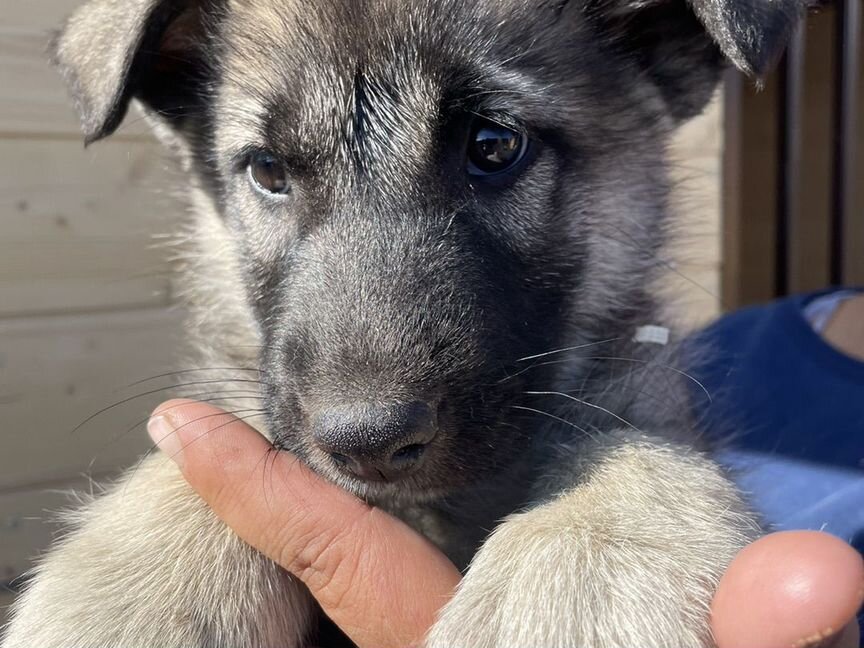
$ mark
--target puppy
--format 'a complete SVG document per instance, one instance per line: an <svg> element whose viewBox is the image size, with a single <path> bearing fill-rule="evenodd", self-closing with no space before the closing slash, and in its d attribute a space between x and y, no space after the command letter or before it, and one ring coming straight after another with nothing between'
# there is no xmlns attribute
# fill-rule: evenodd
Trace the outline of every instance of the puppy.
<svg viewBox="0 0 864 648"><path fill-rule="evenodd" d="M220 371L225 395L247 390L233 405L263 412L255 421L276 447L294 453L321 475L411 523L468 571L428 638L429 648L704 647L712 645L707 613L716 582L737 550L759 533L740 495L710 458L687 412L687 385L673 348L638 342L640 327L663 322L652 287L664 234L668 188L664 151L671 132L705 106L727 61L755 76L767 71L805 7L804 0L90 0L71 17L53 44L55 60L73 93L88 144L112 134L135 100L182 164L192 217L183 227L189 331L201 367L237 367ZM314 641L321 619L303 586L233 536L196 498L170 461L155 456L77 513L77 523L42 560L16 608L2 648L295 648Z"/></svg>

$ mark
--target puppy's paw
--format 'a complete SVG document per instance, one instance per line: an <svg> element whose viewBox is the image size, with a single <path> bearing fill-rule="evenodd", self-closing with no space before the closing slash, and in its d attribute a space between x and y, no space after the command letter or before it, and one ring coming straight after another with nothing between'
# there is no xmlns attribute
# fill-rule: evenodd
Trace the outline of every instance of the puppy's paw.
<svg viewBox="0 0 864 648"><path fill-rule="evenodd" d="M548 512L540 510L510 518L493 534L477 556L455 596L430 634L426 648L603 648L639 646L643 648L700 648L711 645L707 623L712 584L695 582L686 572L692 561L672 554L659 542L651 545L614 537L597 528L567 528L551 520Z"/></svg>
<svg viewBox="0 0 864 648"><path fill-rule="evenodd" d="M546 504L505 520L479 551L459 589L430 634L427 648L701 648L713 645L709 625L710 604L720 576L739 549L756 535L756 528L742 506L735 489L712 463L698 456L665 449L632 447L620 450L595 467L589 479L576 488Z"/></svg>
<svg viewBox="0 0 864 648"><path fill-rule="evenodd" d="M135 473L75 513L78 522L43 559L12 609L11 622L0 640L0 648L292 648L303 645L315 609L307 591L283 571L241 541L210 512L185 483L173 464L157 457L145 461Z"/></svg>

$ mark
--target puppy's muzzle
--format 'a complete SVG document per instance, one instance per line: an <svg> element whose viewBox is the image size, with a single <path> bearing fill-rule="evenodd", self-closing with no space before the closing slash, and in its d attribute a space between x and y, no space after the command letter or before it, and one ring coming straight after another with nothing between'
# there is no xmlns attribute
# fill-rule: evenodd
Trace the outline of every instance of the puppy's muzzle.
<svg viewBox="0 0 864 648"><path fill-rule="evenodd" d="M328 409L317 416L312 431L315 444L328 455L339 469L352 476L368 481L396 481L413 473L422 465L428 448L438 434L437 408L424 402L416 401L408 403L360 403Z"/></svg>

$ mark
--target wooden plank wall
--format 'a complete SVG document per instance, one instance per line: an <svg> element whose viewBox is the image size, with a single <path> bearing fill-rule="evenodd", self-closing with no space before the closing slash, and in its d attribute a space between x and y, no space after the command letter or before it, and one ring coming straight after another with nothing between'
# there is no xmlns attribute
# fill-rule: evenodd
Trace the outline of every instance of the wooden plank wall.
<svg viewBox="0 0 864 648"><path fill-rule="evenodd" d="M158 393L101 414L73 434L74 427L104 406L146 389L122 389L123 385L173 369L180 315L170 308L173 294L169 267L155 242L161 233L170 232L180 210L167 192L172 174L170 163L133 114L115 136L84 151L75 117L56 73L45 62L47 35L80 0L29 0L6 4L0 23L0 607L3 587L27 569L30 558L47 545L55 529L52 512L66 505L68 489L88 488L88 478L103 478L132 463L147 446L142 429L125 432L160 400ZM668 250L669 292L680 302L685 320L698 323L717 311L719 131L719 107L716 103L705 117L685 129L673 148L680 191L675 205L681 218L679 243Z"/></svg>
<svg viewBox="0 0 864 648"><path fill-rule="evenodd" d="M179 314L170 309L173 288L164 255L154 244L154 235L170 231L178 207L165 191L171 173L168 161L133 115L116 138L84 150L75 117L56 73L44 62L49 29L57 26L79 0L30 0L5 4L0 22L0 591L28 567L30 558L48 544L55 527L48 512L64 507L69 489L88 486L85 476L104 477L129 464L147 447L143 431L121 434L156 405L158 394L105 413L72 434L73 428L98 409L135 392L118 387L172 369Z"/></svg>
<svg viewBox="0 0 864 648"><path fill-rule="evenodd" d="M675 189L672 198L673 217L670 240L662 260L665 264L666 274L663 284L665 295L680 325L687 328L703 325L721 313L721 188L723 132L722 125L724 111L722 92L718 94L702 115L682 126L673 142L669 152L673 179Z"/></svg>

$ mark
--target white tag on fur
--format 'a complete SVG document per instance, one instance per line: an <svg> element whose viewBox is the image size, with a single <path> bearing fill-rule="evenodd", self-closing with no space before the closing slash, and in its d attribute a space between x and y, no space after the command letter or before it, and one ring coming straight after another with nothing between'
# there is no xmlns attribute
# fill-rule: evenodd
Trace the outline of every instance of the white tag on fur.
<svg viewBox="0 0 864 648"><path fill-rule="evenodd" d="M670 329L660 326L652 325L648 325L637 328L633 341L638 343L655 344L663 346L668 345L670 338Z"/></svg>

